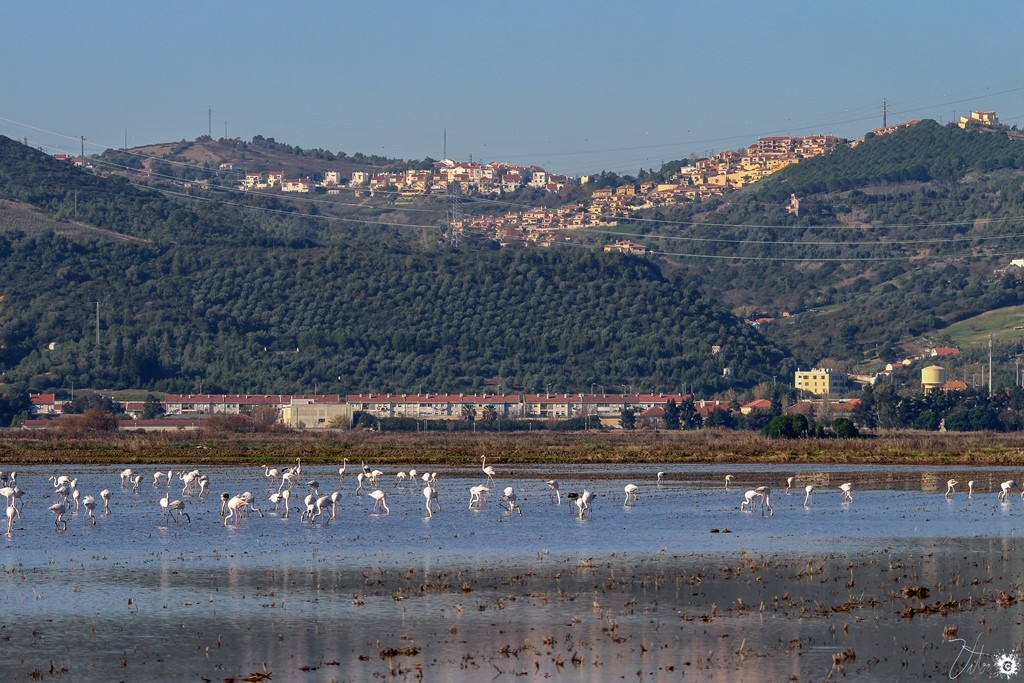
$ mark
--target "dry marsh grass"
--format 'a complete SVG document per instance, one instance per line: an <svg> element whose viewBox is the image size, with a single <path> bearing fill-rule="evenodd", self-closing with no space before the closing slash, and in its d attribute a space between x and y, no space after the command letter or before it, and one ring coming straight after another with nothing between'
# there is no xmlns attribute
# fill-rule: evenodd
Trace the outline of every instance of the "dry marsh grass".
<svg viewBox="0 0 1024 683"><path fill-rule="evenodd" d="M311 464L336 464L346 457L350 462L447 464L462 465L473 463L482 455L495 462L538 463L776 463L1013 465L1024 462L1024 434L905 432L888 432L852 440L819 439L773 440L756 433L712 430L686 431L584 432L536 432L501 434L344 432L214 437L193 431L167 435L117 434L93 438L73 438L66 435L12 430L0 435L3 466L52 463L111 464L129 462L143 464L171 463L216 465L277 463L298 457Z"/></svg>

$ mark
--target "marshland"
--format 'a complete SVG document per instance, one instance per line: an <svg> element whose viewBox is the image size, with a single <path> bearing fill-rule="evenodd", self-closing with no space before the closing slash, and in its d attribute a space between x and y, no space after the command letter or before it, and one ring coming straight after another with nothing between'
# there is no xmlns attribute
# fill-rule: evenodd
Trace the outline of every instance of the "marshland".
<svg viewBox="0 0 1024 683"><path fill-rule="evenodd" d="M1022 639L1020 614L1024 569L1013 544L1024 528L1020 443L1008 436L988 434L896 434L849 441L776 441L727 433L637 433L633 434L399 435L364 433L247 440L133 435L72 441L30 434L5 437L1 470L24 491L3 544L0 594L10 613L0 629L8 671L31 680L307 681L462 680L544 677L553 680L909 680L945 676L977 681L1015 672ZM66 492L65 528L54 520L61 475L74 480L79 496ZM322 498L336 492L335 508L307 516L304 499L315 487ZM110 492L109 514L97 506L94 523L80 501ZM740 511L745 491L768 486L770 499ZM436 474L435 507L427 512L423 473ZM204 492L186 489L182 477L195 470L208 480ZM247 491L253 500L225 519L223 505ZM189 519L164 512L163 499L182 501ZM595 496L589 510L581 510L570 496L587 490ZM389 511L374 510L374 490L385 493ZM490 488L471 510L469 488ZM268 499L287 488L289 510ZM844 502L839 485L850 482L853 501ZM1004 501L997 495L1006 481L1015 481ZM636 501L627 501L624 489L636 485ZM280 477L291 467L290 489Z"/></svg>

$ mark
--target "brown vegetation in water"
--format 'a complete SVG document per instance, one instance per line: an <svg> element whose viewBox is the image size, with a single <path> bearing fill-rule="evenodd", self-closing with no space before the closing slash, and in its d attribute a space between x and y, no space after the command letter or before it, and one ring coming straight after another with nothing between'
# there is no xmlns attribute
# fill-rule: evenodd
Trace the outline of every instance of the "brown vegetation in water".
<svg viewBox="0 0 1024 683"><path fill-rule="evenodd" d="M343 457L352 462L473 465L482 453L497 463L667 463L942 464L1011 465L1024 461L1024 436L1018 434L974 433L894 432L853 440L825 439L773 440L756 433L731 431L537 432L500 434L436 433L389 433L334 431L326 433L294 432L278 434L212 434L185 431L168 434L123 433L88 435L72 435L60 432L11 430L0 433L1 460L8 466L53 463L112 463L221 465L274 463L298 457L312 465L340 463Z"/></svg>

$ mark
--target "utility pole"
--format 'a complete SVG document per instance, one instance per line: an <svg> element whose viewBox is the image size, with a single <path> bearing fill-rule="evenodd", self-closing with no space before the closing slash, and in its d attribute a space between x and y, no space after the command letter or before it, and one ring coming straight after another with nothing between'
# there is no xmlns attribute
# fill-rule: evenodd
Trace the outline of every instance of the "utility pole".
<svg viewBox="0 0 1024 683"><path fill-rule="evenodd" d="M989 394L991 397L992 393L993 377L992 378L993 366L993 336L990 332L988 341L989 341L988 351L989 357Z"/></svg>

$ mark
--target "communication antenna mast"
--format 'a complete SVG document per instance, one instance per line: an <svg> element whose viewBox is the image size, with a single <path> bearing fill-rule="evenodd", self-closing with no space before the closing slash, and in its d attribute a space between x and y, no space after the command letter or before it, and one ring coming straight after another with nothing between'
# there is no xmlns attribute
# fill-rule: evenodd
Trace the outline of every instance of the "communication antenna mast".
<svg viewBox="0 0 1024 683"><path fill-rule="evenodd" d="M883 124L883 128L887 127L887 112L888 106L886 98L883 98L882 102Z"/></svg>
<svg viewBox="0 0 1024 683"><path fill-rule="evenodd" d="M208 107L208 137L212 138L212 107Z"/></svg>

